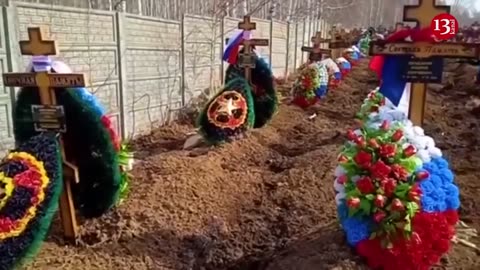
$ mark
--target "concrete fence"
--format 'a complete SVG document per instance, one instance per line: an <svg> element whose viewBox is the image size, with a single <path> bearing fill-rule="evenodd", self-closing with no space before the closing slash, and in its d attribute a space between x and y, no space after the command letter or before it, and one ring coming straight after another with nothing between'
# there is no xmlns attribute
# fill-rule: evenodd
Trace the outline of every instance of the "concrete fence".
<svg viewBox="0 0 480 270"><path fill-rule="evenodd" d="M27 27L42 26L47 29L48 38L56 40L60 51L58 58L68 64L74 71L86 74L89 88L103 103L113 117L123 138L149 131L154 126L172 120L179 109L188 105L189 101L206 89L221 86L226 65L221 60L225 40L236 27L239 19L227 18L221 20L205 17L186 15L179 21L172 21L123 13L72 8L56 6L16 2L2 7L0 30L0 62L1 72L23 72L30 59L19 54L18 41L27 39ZM252 18L257 24L257 30L253 32L255 38L268 38L272 46L259 48L260 54L268 60L275 76L283 76L295 69L306 59L306 54L301 52L301 46L310 44L310 38L317 31L321 31L325 38L330 27L325 21L305 21L293 24L284 22L263 20ZM13 145L13 127L11 110L16 94L0 82L0 150L5 150Z"/></svg>

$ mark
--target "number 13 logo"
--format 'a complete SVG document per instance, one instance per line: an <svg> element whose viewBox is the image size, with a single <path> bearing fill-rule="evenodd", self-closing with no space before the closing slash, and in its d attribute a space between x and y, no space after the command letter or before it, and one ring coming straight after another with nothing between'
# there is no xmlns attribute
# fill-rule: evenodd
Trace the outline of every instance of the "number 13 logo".
<svg viewBox="0 0 480 270"><path fill-rule="evenodd" d="M436 38L442 40L446 40L450 39L454 37L458 31L458 22L455 17L447 13L443 13L445 14L440 14L434 17L431 23L430 27L433 34Z"/></svg>
<svg viewBox="0 0 480 270"><path fill-rule="evenodd" d="M443 19L439 20L438 19L434 20L435 25L434 30L435 31L441 31L441 29L445 29L445 31L440 33L440 35L445 35L451 33L452 28L451 25L453 21L451 21L447 19Z"/></svg>

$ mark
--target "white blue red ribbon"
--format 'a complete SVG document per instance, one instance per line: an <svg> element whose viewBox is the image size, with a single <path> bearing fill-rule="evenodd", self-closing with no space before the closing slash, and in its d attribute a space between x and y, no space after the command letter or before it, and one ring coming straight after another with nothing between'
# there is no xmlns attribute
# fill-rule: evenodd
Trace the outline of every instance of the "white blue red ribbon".
<svg viewBox="0 0 480 270"><path fill-rule="evenodd" d="M240 48L240 46L244 40L249 40L251 37L251 32L249 31L240 30L236 30L230 39L229 39L227 44L224 50L223 57L223 61L225 61L229 63L230 64L235 64L237 60Z"/></svg>
<svg viewBox="0 0 480 270"><path fill-rule="evenodd" d="M381 83L379 92L391 101L393 105L398 106L405 89L407 82L403 77L404 68L408 65L408 61L413 56L407 55L403 56L374 56L370 63L370 68L377 73L378 77L381 79ZM430 29L426 28L421 30L415 29L407 29L396 32L386 39L386 43L401 42L408 40L408 38L415 42L434 42L434 39Z"/></svg>
<svg viewBox="0 0 480 270"><path fill-rule="evenodd" d="M37 72L49 72L51 68L52 62L52 61L49 56L32 56L32 66L34 71Z"/></svg>

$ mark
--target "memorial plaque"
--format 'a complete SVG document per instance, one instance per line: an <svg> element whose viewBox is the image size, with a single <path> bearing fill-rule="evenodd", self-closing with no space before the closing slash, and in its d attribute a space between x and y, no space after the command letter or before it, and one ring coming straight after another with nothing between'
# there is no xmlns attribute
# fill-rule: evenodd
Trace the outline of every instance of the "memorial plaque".
<svg viewBox="0 0 480 270"><path fill-rule="evenodd" d="M253 69L256 65L256 60L255 53L240 53L239 56L238 62L240 67L245 68Z"/></svg>
<svg viewBox="0 0 480 270"><path fill-rule="evenodd" d="M39 132L50 131L65 133L66 131L66 122L64 110L63 106L55 105L31 105L35 131Z"/></svg>
<svg viewBox="0 0 480 270"><path fill-rule="evenodd" d="M441 83L442 79L443 71L443 58L439 57L425 58L416 58L412 57L407 63L403 72L402 78L412 83Z"/></svg>

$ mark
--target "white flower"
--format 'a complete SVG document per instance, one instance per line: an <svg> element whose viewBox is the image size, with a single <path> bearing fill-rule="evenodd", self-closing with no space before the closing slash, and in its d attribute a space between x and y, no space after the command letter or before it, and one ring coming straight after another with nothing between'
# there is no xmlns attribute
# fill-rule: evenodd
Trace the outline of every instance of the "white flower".
<svg viewBox="0 0 480 270"><path fill-rule="evenodd" d="M339 165L335 168L334 175L336 177L340 177L338 176L345 175L347 173L345 169L341 166Z"/></svg>
<svg viewBox="0 0 480 270"><path fill-rule="evenodd" d="M424 138L425 138L427 144L427 148L434 148L435 146L435 142L433 138L429 136L425 136Z"/></svg>
<svg viewBox="0 0 480 270"><path fill-rule="evenodd" d="M336 193L335 200L337 205L341 205L342 204L344 199L346 198L346 194L344 193L338 193L337 195Z"/></svg>
<svg viewBox="0 0 480 270"><path fill-rule="evenodd" d="M359 129L357 129L353 131L355 135L359 136L362 135L362 131Z"/></svg>
<svg viewBox="0 0 480 270"><path fill-rule="evenodd" d="M339 193L345 193L345 189L344 185L339 183L338 181L338 177L334 182L334 187L335 191L337 191Z"/></svg>
<svg viewBox="0 0 480 270"><path fill-rule="evenodd" d="M411 129L413 128L413 123L408 119L407 118L404 122L405 127Z"/></svg>
<svg viewBox="0 0 480 270"><path fill-rule="evenodd" d="M421 159L423 163L427 163L431 161L431 157L428 150L422 149L421 149L417 151L416 155Z"/></svg>
<svg viewBox="0 0 480 270"><path fill-rule="evenodd" d="M411 139L411 140L414 145L417 149L422 150L427 148L427 140L423 139L426 138L421 136L417 136Z"/></svg>
<svg viewBox="0 0 480 270"><path fill-rule="evenodd" d="M416 126L414 126L413 129L416 135L420 136L424 136L425 135L424 132L423 128Z"/></svg>
<svg viewBox="0 0 480 270"><path fill-rule="evenodd" d="M427 150L429 150L429 153L432 158L438 158L442 157L442 152L439 148L435 147L431 147Z"/></svg>
<svg viewBox="0 0 480 270"><path fill-rule="evenodd" d="M415 136L415 134L412 127L406 126L404 126L403 130L406 137L409 138L414 138Z"/></svg>

